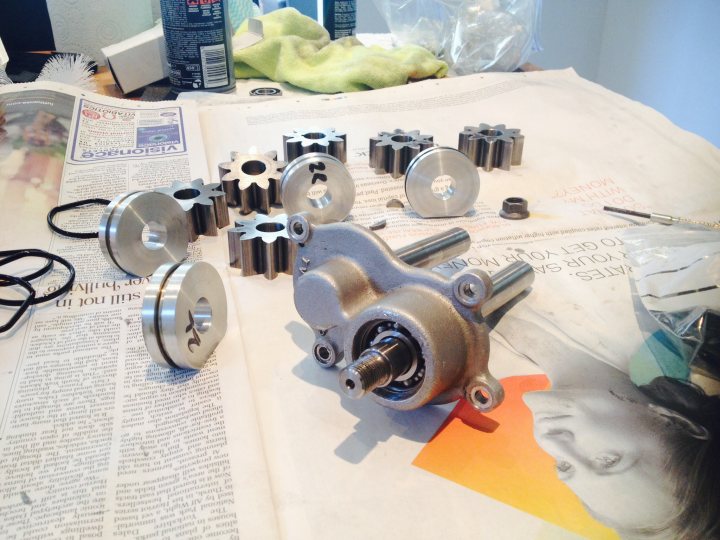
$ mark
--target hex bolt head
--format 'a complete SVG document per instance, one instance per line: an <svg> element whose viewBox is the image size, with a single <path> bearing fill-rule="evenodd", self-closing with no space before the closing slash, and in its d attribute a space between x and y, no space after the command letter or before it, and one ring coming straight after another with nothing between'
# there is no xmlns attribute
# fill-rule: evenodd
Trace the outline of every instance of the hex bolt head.
<svg viewBox="0 0 720 540"><path fill-rule="evenodd" d="M529 218L528 203L526 199L519 197L509 197L504 200L502 204L502 208L499 214L503 219L518 220Z"/></svg>

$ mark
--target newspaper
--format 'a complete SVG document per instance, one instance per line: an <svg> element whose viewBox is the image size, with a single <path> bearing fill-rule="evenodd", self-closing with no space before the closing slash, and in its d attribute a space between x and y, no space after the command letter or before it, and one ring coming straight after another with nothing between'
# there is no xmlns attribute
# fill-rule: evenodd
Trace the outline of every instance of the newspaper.
<svg viewBox="0 0 720 540"><path fill-rule="evenodd" d="M628 382L631 361L646 339L636 320L623 247L623 230L639 223L603 214L603 203L714 220L720 202L716 184L720 163L718 150L652 111L565 71L524 74L486 74L351 95L291 98L247 105L139 104L64 91L29 99L26 89L16 100L36 102L36 110L18 118L6 102L6 143L0 143L2 247L46 247L78 264L78 283L72 293L52 305L37 308L11 336L2 337L0 365L0 536L125 536L335 538L400 537L601 538L680 531L675 510L691 504L677 495L657 453L667 454L660 421L647 412L661 410ZM44 214L53 204L200 177L216 182L218 165L233 151L281 151L282 133L309 126L333 127L348 134L348 166L357 183L357 197L350 221L366 226L384 218L388 226L377 232L393 249L452 226L466 227L473 239L471 251L435 270L451 275L473 266L493 273L515 259L529 262L537 272L533 290L493 324L490 370L505 386L507 401L495 412L482 416L462 402L401 413L339 395L336 371L319 369L309 355L314 336L293 309L291 276L245 278L227 267L226 238L200 237L189 256L214 263L226 280L230 309L229 333L206 368L195 374L169 372L153 365L143 347L138 312L144 284L109 269L95 242L52 238L45 229ZM521 128L526 137L522 166L481 174L481 195L472 212L463 218L422 220L409 207L401 180L374 173L367 165L367 139L386 129L419 129L443 145L454 146L462 127L483 122ZM43 106L65 130L65 146L38 176L26 162L31 146L7 143L36 121ZM497 216L503 198L521 195L529 200L532 219L508 223ZM638 409L579 415L591 407L578 394L592 405L609 395ZM61 218L74 228L94 226L99 214L92 211ZM587 474L574 457L597 445L588 458L597 474ZM389 199L404 200L405 208L387 208ZM50 288L62 278L55 274L41 284ZM15 170L31 171L23 182L15 179ZM65 115L54 108L65 99ZM111 124L113 116L133 124ZM625 431L601 430L621 424ZM693 178L678 187L677 178Z"/></svg>
<svg viewBox="0 0 720 540"><path fill-rule="evenodd" d="M44 218L52 206L90 197L111 199L123 192L166 186L169 182L208 176L195 104L149 104L111 99L58 85L14 85L0 89L5 120L0 147L0 188L3 194L0 241L3 249L43 248L69 259L78 274L71 292L52 303L34 308L32 315L0 343L0 537L53 537L239 537L241 531L254 530L253 537L276 537L275 520L247 375L242 364L230 361L241 346L231 302L228 336L204 369L198 373L168 371L152 363L142 340L139 313L147 278L131 278L110 267L100 254L98 240L77 240L49 234ZM56 223L71 230L96 230L102 207L90 207L86 211L57 215ZM220 238L191 245L190 258L210 261L224 273L225 263ZM41 291L60 286L68 274L58 270L38 285Z"/></svg>

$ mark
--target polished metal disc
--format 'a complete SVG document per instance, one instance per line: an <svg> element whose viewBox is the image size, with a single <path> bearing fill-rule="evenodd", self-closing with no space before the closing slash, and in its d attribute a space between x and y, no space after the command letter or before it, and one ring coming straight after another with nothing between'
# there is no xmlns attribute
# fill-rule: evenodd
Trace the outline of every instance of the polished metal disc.
<svg viewBox="0 0 720 540"><path fill-rule="evenodd" d="M314 219L315 224L342 221L348 216L353 206L356 194L354 181L348 170L340 160L328 154L317 152L298 156L285 170L281 179L281 198L283 206L289 216L303 211L309 213Z"/></svg>
<svg viewBox="0 0 720 540"><path fill-rule="evenodd" d="M152 359L157 363L166 367L185 369L200 369L205 363L225 335L227 327L227 301L221 277L211 264L201 262L163 265L154 273L145 292L142 308L142 328L146 345Z"/></svg>
<svg viewBox="0 0 720 540"><path fill-rule="evenodd" d="M102 214L99 229L99 240L101 249L107 260L114 266L126 273L142 277L150 275L162 264L179 262L186 257L189 240L185 213L172 197L163 193L143 191L124 193L113 199Z"/></svg>
<svg viewBox="0 0 720 540"><path fill-rule="evenodd" d="M446 147L435 147L426 150L417 155L408 166L405 179L405 190L408 200L414 211L422 217L458 217L467 213L473 206L479 194L480 180L476 166L460 151Z"/></svg>

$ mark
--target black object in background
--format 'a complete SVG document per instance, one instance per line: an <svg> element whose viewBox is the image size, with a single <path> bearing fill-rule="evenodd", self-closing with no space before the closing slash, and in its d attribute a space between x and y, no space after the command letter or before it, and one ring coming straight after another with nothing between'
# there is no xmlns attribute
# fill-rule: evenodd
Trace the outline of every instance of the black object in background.
<svg viewBox="0 0 720 540"><path fill-rule="evenodd" d="M46 51L55 49L55 45L46 0L28 0L16 1L6 0L0 2L2 11L0 18L0 37L12 60L13 52L32 51Z"/></svg>

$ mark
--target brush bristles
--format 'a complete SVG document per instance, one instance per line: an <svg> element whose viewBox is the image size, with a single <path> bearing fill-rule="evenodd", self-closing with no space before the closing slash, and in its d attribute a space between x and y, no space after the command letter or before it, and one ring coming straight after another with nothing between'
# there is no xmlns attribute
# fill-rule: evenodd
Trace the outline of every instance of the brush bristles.
<svg viewBox="0 0 720 540"><path fill-rule="evenodd" d="M54 56L47 61L38 76L37 81L49 81L67 84L91 91L96 91L97 87L93 76L92 69L95 64L92 59L82 54L67 54Z"/></svg>

